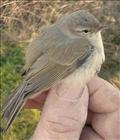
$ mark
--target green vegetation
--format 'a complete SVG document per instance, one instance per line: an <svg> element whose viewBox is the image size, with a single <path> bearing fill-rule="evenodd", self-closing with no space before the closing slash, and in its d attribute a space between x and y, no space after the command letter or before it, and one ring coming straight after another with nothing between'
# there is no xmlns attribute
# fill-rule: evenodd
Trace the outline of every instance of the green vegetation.
<svg viewBox="0 0 120 140"><path fill-rule="evenodd" d="M7 44L1 44L1 75L0 73L1 79L1 93L4 94L5 97L8 93L9 92L19 84L21 78L20 77L19 71L22 67L23 63L22 57L23 59L22 47L21 47L18 45L14 46ZM10 85L8 86L6 88L6 85Z"/></svg>
<svg viewBox="0 0 120 140"><path fill-rule="evenodd" d="M7 44L1 44L1 66L0 70L1 70L0 76L1 80L1 88L0 90L1 94L0 99L2 103L5 99L16 86L18 86L21 80L21 78L20 73L24 63L23 56L23 46L14 44L11 45ZM9 131L8 131L6 136L2 137L1 138L1 139L6 140L24 140L28 138L32 135L33 131L35 128L37 122L39 118L40 114L37 110L26 110L24 109L18 116L14 124Z"/></svg>

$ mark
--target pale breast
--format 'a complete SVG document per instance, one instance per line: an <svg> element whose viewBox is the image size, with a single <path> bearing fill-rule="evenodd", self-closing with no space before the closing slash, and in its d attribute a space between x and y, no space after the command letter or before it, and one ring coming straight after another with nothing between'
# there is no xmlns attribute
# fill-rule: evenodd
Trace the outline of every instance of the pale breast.
<svg viewBox="0 0 120 140"><path fill-rule="evenodd" d="M94 51L81 66L74 72L66 78L64 79L64 83L67 84L72 84L70 85L79 84L81 87L86 85L92 77L94 77L97 71L99 71L103 62L103 58L102 55L103 55L102 53L98 53L97 49L96 51L95 49Z"/></svg>

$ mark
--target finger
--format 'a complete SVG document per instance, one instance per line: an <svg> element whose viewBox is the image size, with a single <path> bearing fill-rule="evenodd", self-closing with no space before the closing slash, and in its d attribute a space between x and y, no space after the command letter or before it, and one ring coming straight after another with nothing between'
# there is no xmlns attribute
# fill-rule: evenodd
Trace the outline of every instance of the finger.
<svg viewBox="0 0 120 140"><path fill-rule="evenodd" d="M76 87L70 85L68 86L60 84L59 84L51 90L49 94L45 103L40 122L39 123L34 135L34 139L38 137L38 136L44 139L47 137L49 139L58 139L56 140L67 139L72 140L79 139L80 133L81 132L86 120L87 115L88 99L88 92L86 87L83 91L83 89L80 89L80 86Z"/></svg>
<svg viewBox="0 0 120 140"><path fill-rule="evenodd" d="M91 127L85 126L80 137L80 140L104 140L101 136L94 131Z"/></svg>
<svg viewBox="0 0 120 140"><path fill-rule="evenodd" d="M104 139L109 140L120 140L120 107L119 110L109 113L95 114L93 118L92 119L92 126L96 132L100 134Z"/></svg>
<svg viewBox="0 0 120 140"><path fill-rule="evenodd" d="M113 87L111 84L104 80L100 78L96 77L90 81L88 85L88 89L90 94L89 109L94 112L102 113L107 112L112 112L118 109L120 100L120 93L117 88Z"/></svg>
<svg viewBox="0 0 120 140"><path fill-rule="evenodd" d="M94 115L94 113L89 110L88 111L87 119L86 123L87 125L91 125L92 119Z"/></svg>
<svg viewBox="0 0 120 140"><path fill-rule="evenodd" d="M25 105L24 104L24 108L29 109L42 109L43 106L48 94L48 91L41 93L36 96L33 98L32 99L28 99Z"/></svg>
<svg viewBox="0 0 120 140"><path fill-rule="evenodd" d="M114 140L116 140L120 139L120 114L120 108L119 110L120 102L120 92L114 87L109 83L104 80L100 79L101 78L96 77L89 83L88 87L90 94L89 109L94 112L93 113L91 120L91 124L94 130L101 136L105 139Z"/></svg>

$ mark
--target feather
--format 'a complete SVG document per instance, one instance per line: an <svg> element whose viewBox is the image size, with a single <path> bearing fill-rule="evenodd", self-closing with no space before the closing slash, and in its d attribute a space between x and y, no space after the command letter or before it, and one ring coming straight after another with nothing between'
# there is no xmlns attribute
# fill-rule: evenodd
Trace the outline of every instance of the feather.
<svg viewBox="0 0 120 140"><path fill-rule="evenodd" d="M22 85L16 90L15 89L14 95L12 94L10 95L4 104L2 108L2 111L1 124L2 122L0 130L4 132L5 131L9 128L12 122L14 121L15 117L20 111L21 110L25 100L23 100L23 95L25 94L23 94L27 84L28 83L24 81Z"/></svg>

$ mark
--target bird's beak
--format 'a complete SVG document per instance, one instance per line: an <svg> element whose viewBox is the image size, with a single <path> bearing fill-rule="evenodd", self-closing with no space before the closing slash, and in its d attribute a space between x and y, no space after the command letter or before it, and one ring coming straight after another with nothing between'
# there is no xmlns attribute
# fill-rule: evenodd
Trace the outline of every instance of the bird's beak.
<svg viewBox="0 0 120 140"><path fill-rule="evenodd" d="M108 26L104 25L100 25L97 30L100 31L104 30L108 28Z"/></svg>

